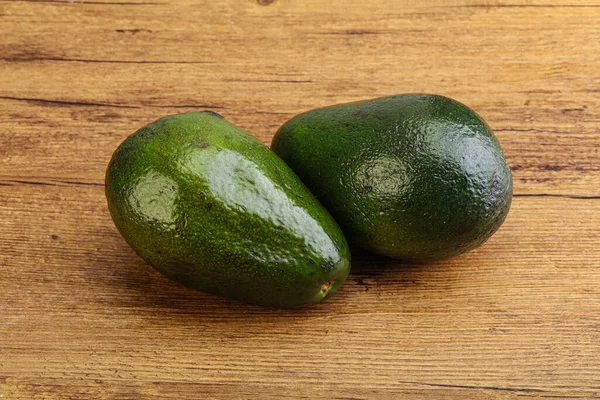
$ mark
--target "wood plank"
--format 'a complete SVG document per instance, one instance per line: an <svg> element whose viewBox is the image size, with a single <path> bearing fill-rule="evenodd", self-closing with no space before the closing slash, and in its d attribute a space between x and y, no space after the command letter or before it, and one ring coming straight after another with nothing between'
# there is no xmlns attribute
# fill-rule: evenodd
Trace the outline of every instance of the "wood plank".
<svg viewBox="0 0 600 400"><path fill-rule="evenodd" d="M0 283L0 399L98 398L113 399L166 398L232 398L431 399L600 398L600 110L600 3L589 0L474 1L463 0L411 2L342 0L227 0L216 2L185 0L0 1ZM324 304L301 310L273 310L241 304L186 289L163 278L134 254L114 228L104 202L104 172L113 150L129 133L166 114L211 108L268 143L279 126L295 114L315 107L403 92L429 92L452 96L477 110L495 130L513 170L516 193L510 215L501 230L481 248L452 260L412 267L354 250L353 272L338 294Z"/></svg>
<svg viewBox="0 0 600 400"><path fill-rule="evenodd" d="M484 247L453 260L422 266L406 266L358 253L353 274L337 295L327 303L304 310L274 310L240 304L189 290L164 279L134 255L113 227L104 205L103 187L16 184L2 189L2 214L12 216L4 225L0 264L12 266L3 273L3 312L0 335L3 339L2 369L10 389L20 378L49 380L65 390L85 390L88 381L109 379L98 387L115 385L114 381L137 382L126 390L141 396L153 382L212 383L278 388L289 383L316 390L321 386L347 388L357 384L368 393L377 389L419 391L455 387L458 396L502 386L520 393L596 391L600 365L597 355L600 328L598 290L600 255L596 250L600 234L600 201L587 199L517 198L506 224Z"/></svg>

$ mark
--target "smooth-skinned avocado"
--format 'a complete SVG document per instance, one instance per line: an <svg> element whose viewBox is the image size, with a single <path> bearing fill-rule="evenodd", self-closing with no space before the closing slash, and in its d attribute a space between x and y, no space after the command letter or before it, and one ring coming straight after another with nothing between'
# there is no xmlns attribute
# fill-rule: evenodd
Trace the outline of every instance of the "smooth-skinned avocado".
<svg viewBox="0 0 600 400"><path fill-rule="evenodd" d="M347 277L350 267L350 254L345 238L335 221L285 163L266 146L252 136L213 112L195 112L164 117L146 126L127 138L115 151L106 172L106 195L111 216L120 233L139 256L167 277L192 288L220 296L264 306L291 307L318 303L335 292Z"/></svg>
<svg viewBox="0 0 600 400"><path fill-rule="evenodd" d="M424 262L448 258L480 246L500 227L508 213L512 196L512 177L499 143L488 125L473 110L458 102L442 96L426 94L405 94L315 109L294 117L280 128L273 139L272 148L292 169L334 217L352 244L382 255L411 262Z"/></svg>

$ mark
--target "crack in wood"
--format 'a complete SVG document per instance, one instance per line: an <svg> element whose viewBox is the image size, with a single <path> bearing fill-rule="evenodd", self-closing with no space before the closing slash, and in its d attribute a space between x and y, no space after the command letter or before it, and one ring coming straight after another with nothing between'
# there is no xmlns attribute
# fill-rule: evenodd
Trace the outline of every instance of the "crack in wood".
<svg viewBox="0 0 600 400"><path fill-rule="evenodd" d="M0 96L0 99L29 102L36 103L44 103L57 105L80 106L110 107L115 108L140 108L135 106L106 103L85 102L79 101L72 101L56 100L37 98L33 98L10 96Z"/></svg>
<svg viewBox="0 0 600 400"><path fill-rule="evenodd" d="M106 5L110 6L114 5L119 6L123 5L128 6L153 5L163 5L168 3L150 2L101 2L97 1L77 0L58 1L48 0L0 0L0 2L11 2L34 3L59 4L72 5Z"/></svg>
<svg viewBox="0 0 600 400"><path fill-rule="evenodd" d="M143 60L113 60L91 59L68 58L54 57L6 57L4 58L0 58L1 61L10 62L33 62L44 61L67 62L90 63L124 64L175 64L173 65L182 64L214 64L214 62L206 61L177 61Z"/></svg>
<svg viewBox="0 0 600 400"><path fill-rule="evenodd" d="M588 196L584 195L580 195L558 194L536 193L527 193L525 194L513 194L513 197L557 197L561 198L580 199L600 199L600 195L597 196L595 195Z"/></svg>
<svg viewBox="0 0 600 400"><path fill-rule="evenodd" d="M9 96L0 96L0 99L19 101L23 101L33 103L54 104L52 105L71 106L98 107L125 108L127 109L154 108L168 109L171 108L191 108L214 109L226 109L226 107L213 105L199 104L165 105L130 105L107 103L86 102L80 101L74 101L56 100L37 98L32 98Z"/></svg>
<svg viewBox="0 0 600 400"><path fill-rule="evenodd" d="M33 185L52 186L57 186L54 184L45 182L35 181L14 180L10 180L6 182L8 182L25 185Z"/></svg>
<svg viewBox="0 0 600 400"><path fill-rule="evenodd" d="M548 398L569 399L597 399L598 397L594 394L590 394L590 396L584 396L564 395L549 395L545 394L543 398ZM529 397L540 398L539 395L532 395L522 394L518 396L521 397Z"/></svg>
<svg viewBox="0 0 600 400"><path fill-rule="evenodd" d="M352 36L359 36L374 35L378 35L386 33L387 32L379 31L373 31L356 29L354 30L339 31L329 32L323 32L320 34L327 35L336 35L347 36L345 35Z"/></svg>
<svg viewBox="0 0 600 400"><path fill-rule="evenodd" d="M15 184L26 185L55 186L71 185L76 186L84 186L105 187L104 183L94 182L90 182L67 180L45 181L33 181L9 179L0 181L0 186L15 186ZM600 199L600 195L580 195L560 194L538 193L526 193L522 194L513 194L513 197L546 197L565 198L577 200L589 200Z"/></svg>
<svg viewBox="0 0 600 400"><path fill-rule="evenodd" d="M61 180L53 181L39 181L17 180L11 179L9 180L0 181L0 186L6 186L27 185L50 186L58 186L69 185L78 186L82 186L105 187L104 183L93 182L73 181L65 181Z"/></svg>
<svg viewBox="0 0 600 400"><path fill-rule="evenodd" d="M482 390L505 391L513 392L530 393L547 393L548 391L540 389L530 388L507 387L493 386L487 386L465 385L445 384L441 384L421 382L402 382L406 384L411 384L427 386L431 387L454 388L459 389Z"/></svg>
<svg viewBox="0 0 600 400"><path fill-rule="evenodd" d="M75 185L90 186L103 187L106 185L102 183L92 182L72 181L59 181L59 182L70 185Z"/></svg>
<svg viewBox="0 0 600 400"><path fill-rule="evenodd" d="M269 83L312 83L315 81L309 80L282 80L262 79L228 79L227 82L248 82Z"/></svg>
<svg viewBox="0 0 600 400"><path fill-rule="evenodd" d="M440 8L505 8L589 8L600 7L600 4L596 5L596 4L587 5L583 4L579 5L571 4L472 4L468 5L444 6L440 6Z"/></svg>

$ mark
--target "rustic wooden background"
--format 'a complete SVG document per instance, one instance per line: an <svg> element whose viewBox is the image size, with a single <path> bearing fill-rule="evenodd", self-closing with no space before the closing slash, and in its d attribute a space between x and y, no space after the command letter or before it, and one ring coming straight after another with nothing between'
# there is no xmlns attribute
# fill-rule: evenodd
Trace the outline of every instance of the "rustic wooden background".
<svg viewBox="0 0 600 400"><path fill-rule="evenodd" d="M0 1L0 399L224 399L229 398L422 399L600 398L600 3L596 0L417 1L313 0L154 0ZM340 292L326 303L304 310L273 310L240 304L189 290L166 280L140 260L120 237L108 214L103 191L104 170L114 149L129 133L166 114L211 108L268 143L279 125L295 114L319 106L405 92L430 92L454 97L477 110L495 130L514 172L515 196L509 218L499 232L482 248L450 261L412 267L364 254L355 254L354 271Z"/></svg>

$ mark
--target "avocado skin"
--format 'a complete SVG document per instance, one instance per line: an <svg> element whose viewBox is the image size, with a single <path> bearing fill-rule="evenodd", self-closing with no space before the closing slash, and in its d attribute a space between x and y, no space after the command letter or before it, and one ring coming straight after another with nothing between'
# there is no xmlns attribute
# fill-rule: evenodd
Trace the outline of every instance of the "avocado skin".
<svg viewBox="0 0 600 400"><path fill-rule="evenodd" d="M285 307L301 306L319 302L334 293L346 278L350 268L350 255L347 243L337 224L291 170L267 146L214 112L195 112L164 117L146 126L127 138L115 151L106 172L106 195L111 216L120 233L141 258L167 277L192 288L220 296L264 306Z"/></svg>
<svg viewBox="0 0 600 400"><path fill-rule="evenodd" d="M480 246L501 226L509 211L512 195L512 177L499 143L488 125L473 110L458 102L442 96L426 94L404 94L316 109L294 117L280 128L273 139L272 148L292 169L336 219L350 243L378 254L410 262L425 262L449 258Z"/></svg>

